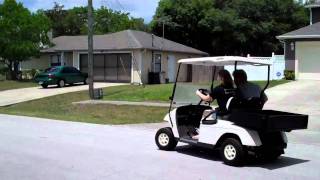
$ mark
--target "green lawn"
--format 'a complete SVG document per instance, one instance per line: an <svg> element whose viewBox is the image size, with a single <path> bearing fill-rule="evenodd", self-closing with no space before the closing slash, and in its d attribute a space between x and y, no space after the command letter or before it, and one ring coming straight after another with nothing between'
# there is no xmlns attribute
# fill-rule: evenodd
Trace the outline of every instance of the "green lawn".
<svg viewBox="0 0 320 180"><path fill-rule="evenodd" d="M21 103L14 105L6 107L0 107L0 113L8 114L29 116L63 120L72 121L93 123L102 124L119 124L142 123L148 123L161 122L164 116L168 110L168 108L149 107L131 106L100 105L72 105L72 102L74 102L88 99L88 95L87 91L81 91L83 92L69 93L67 94L54 96L37 100Z"/></svg>
<svg viewBox="0 0 320 180"><path fill-rule="evenodd" d="M13 89L23 88L32 87L39 86L36 83L32 82L16 81L10 81L6 80L4 81L0 81L0 91L8 90Z"/></svg>
<svg viewBox="0 0 320 180"><path fill-rule="evenodd" d="M173 84L164 84L160 85L146 85L145 87L139 86L128 85L115 87L112 87L104 89L105 94L103 99L106 100L112 100L133 101L150 101L169 102L169 98L172 94ZM278 85L289 82L289 81L285 80L282 80L278 81L270 81L270 83L269 88ZM267 82L263 81L255 81L254 83L258 84L259 85L263 88Z"/></svg>
<svg viewBox="0 0 320 180"><path fill-rule="evenodd" d="M73 105L72 102L88 100L88 91L83 91L81 92L77 92L54 96L37 100L21 103L6 107L0 107L0 113L18 115L30 116L71 121L104 124L119 124L142 123L148 123L161 122L164 116L168 112L168 108L137 106L126 106L104 105ZM103 100L116 100L139 101L157 101L168 102L168 98L171 94L173 84L165 84L163 85L148 85L144 87L141 86L127 85L115 87L109 87L104 89L105 95ZM270 87L287 82L289 81L272 81ZM261 85L264 85L264 82L257 82Z"/></svg>

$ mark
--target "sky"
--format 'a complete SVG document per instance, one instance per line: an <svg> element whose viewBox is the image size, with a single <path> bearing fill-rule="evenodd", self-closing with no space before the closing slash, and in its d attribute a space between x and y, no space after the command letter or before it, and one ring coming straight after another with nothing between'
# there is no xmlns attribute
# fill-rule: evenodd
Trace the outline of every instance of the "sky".
<svg viewBox="0 0 320 180"><path fill-rule="evenodd" d="M159 0L92 0L95 8L102 6L100 5L106 6L110 8L115 10L119 10L130 13L131 16L134 17L141 18L139 17L144 18L145 22L147 23L151 21L156 9L158 5ZM16 0L23 3L25 7L26 7L32 11L35 11L39 9L51 9L53 6L55 1L56 2L65 6L65 10L76 6L86 6L88 1L86 0ZM4 0L0 0L1 4Z"/></svg>

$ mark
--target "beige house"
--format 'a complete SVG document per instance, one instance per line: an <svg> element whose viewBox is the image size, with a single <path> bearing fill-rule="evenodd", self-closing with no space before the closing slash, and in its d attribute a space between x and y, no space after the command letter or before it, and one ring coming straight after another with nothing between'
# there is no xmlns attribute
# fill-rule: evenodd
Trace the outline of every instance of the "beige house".
<svg viewBox="0 0 320 180"><path fill-rule="evenodd" d="M291 70L295 72L296 79L320 80L320 0L306 6L310 11L310 25L276 37L284 43L285 65L287 70Z"/></svg>
<svg viewBox="0 0 320 180"><path fill-rule="evenodd" d="M170 82L174 81L177 68L177 61L182 58L208 56L208 54L199 50L144 32L129 30L119 32L110 34L94 36L94 77L95 81L115 82L144 83L148 83L155 78L159 78L161 83ZM88 62L87 48L88 50L87 36L60 36L52 40L54 46L50 48L43 50L40 58L32 59L21 64L21 69L44 69L49 67L62 65L73 66L84 72L87 72ZM185 73L185 76L180 76L179 80L186 81L190 80L190 75L192 72L192 67L181 67L180 71Z"/></svg>

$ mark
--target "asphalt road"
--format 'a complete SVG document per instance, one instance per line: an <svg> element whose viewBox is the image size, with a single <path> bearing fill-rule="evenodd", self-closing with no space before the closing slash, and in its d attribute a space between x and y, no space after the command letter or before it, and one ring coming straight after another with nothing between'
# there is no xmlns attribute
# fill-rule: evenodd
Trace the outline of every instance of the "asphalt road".
<svg viewBox="0 0 320 180"><path fill-rule="evenodd" d="M222 163L217 153L205 151L180 144L176 151L167 152L158 150L154 142L155 129L150 127L143 128L136 126L114 126L67 122L27 117L0 115L0 179L11 180L39 180L88 179L92 180L101 179L150 179L154 180L161 179L210 179L319 179L320 175L320 144L318 138L306 143L302 140L305 133L297 133L297 138L289 143L288 148L285 155L275 162L266 164L252 161L245 167L231 167Z"/></svg>
<svg viewBox="0 0 320 180"><path fill-rule="evenodd" d="M27 117L0 115L0 180L83 180L107 180L120 179L141 180L145 179L152 180L173 180L178 179L189 180L252 179L266 180L273 179L295 179L299 180L320 179L320 81L300 81L278 86L268 90L269 100L266 108L306 114L310 115L308 129L288 132L289 143L284 155L277 161L270 163L251 161L244 167L231 167L223 164L217 153L179 144L175 151L168 152L158 150L154 142L154 136L157 129L166 124L131 125L117 126L99 125L82 123L59 121Z"/></svg>

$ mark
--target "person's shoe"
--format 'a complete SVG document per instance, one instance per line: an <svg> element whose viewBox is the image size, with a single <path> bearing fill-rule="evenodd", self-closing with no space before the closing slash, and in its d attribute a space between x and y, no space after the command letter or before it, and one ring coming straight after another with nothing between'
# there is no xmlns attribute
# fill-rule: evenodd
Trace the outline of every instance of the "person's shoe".
<svg viewBox="0 0 320 180"><path fill-rule="evenodd" d="M196 135L192 136L192 139L197 140L199 139L199 135Z"/></svg>

